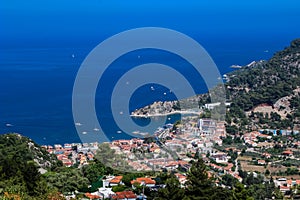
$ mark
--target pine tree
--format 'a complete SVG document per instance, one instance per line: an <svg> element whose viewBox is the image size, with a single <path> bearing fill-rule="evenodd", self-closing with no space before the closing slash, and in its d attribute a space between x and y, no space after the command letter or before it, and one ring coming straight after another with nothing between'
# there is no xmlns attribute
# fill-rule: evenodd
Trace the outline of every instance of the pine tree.
<svg viewBox="0 0 300 200"><path fill-rule="evenodd" d="M203 198L203 199L207 199L203 197L205 197L209 192L210 194L211 189L213 186L211 179L209 179L207 174L206 167L206 166L201 158L199 160L193 163L187 176L186 189L189 196L193 197L197 197L197 199L201 199L202 196Z"/></svg>
<svg viewBox="0 0 300 200"><path fill-rule="evenodd" d="M187 199L196 200L213 200L217 199L220 200L225 199L223 200L228 200L232 199L233 195L232 196L232 191L224 189L220 187L215 186L215 185L211 178L208 178L206 167L203 160L201 158L192 164L192 166L189 172L188 171L186 186L186 197Z"/></svg>
<svg viewBox="0 0 300 200"><path fill-rule="evenodd" d="M184 189L180 187L180 184L177 178L173 175L168 179L167 179L166 183L166 187L160 190L159 191L159 197L155 199L163 200L165 199L172 200L181 200L184 198L185 194L185 193Z"/></svg>

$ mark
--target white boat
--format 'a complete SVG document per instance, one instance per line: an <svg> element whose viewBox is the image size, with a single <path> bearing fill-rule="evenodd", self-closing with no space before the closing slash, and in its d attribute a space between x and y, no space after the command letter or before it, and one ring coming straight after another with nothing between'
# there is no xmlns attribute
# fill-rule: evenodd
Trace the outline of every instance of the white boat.
<svg viewBox="0 0 300 200"><path fill-rule="evenodd" d="M119 134L123 132L120 130L116 132L119 133Z"/></svg>
<svg viewBox="0 0 300 200"><path fill-rule="evenodd" d="M8 124L7 122L6 127L12 127L13 125L9 123Z"/></svg>
<svg viewBox="0 0 300 200"><path fill-rule="evenodd" d="M87 134L87 132L85 131L83 131L82 134Z"/></svg>
<svg viewBox="0 0 300 200"><path fill-rule="evenodd" d="M131 133L135 134L139 134L139 131L134 131Z"/></svg>
<svg viewBox="0 0 300 200"><path fill-rule="evenodd" d="M144 136L146 136L151 135L147 132L140 132L139 135Z"/></svg>
<svg viewBox="0 0 300 200"><path fill-rule="evenodd" d="M96 128L92 129L95 131L99 131L101 129Z"/></svg>
<svg viewBox="0 0 300 200"><path fill-rule="evenodd" d="M241 69L243 67L239 65L231 65L230 68L237 69Z"/></svg>
<svg viewBox="0 0 300 200"><path fill-rule="evenodd" d="M136 135L146 136L147 135L151 135L147 132L133 131L132 133Z"/></svg>
<svg viewBox="0 0 300 200"><path fill-rule="evenodd" d="M75 125L78 126L82 126L82 124L78 122L76 122Z"/></svg>

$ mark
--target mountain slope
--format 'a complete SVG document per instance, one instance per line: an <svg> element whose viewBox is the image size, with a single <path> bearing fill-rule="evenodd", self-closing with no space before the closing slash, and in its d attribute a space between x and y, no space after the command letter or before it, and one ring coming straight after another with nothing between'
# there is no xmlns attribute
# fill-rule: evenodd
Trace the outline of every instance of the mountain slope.
<svg viewBox="0 0 300 200"><path fill-rule="evenodd" d="M300 107L297 102L298 102L300 82L300 39L293 40L290 46L277 53L268 61L262 61L246 66L227 75L229 80L226 84L228 98L232 103L230 111L227 115L227 123L231 125L233 120L236 125L245 126L249 121L246 120L244 111L252 111L250 121L251 122L257 122L257 115L253 112L256 107L261 105L270 106L272 109L280 104L282 98L289 102L281 106L283 110L285 106L290 106L289 113L284 114L289 118L282 124L280 124L282 120L278 113L271 112L272 116L268 116L263 113L263 118L268 122L273 121L272 128L289 128L293 129L293 123L299 123L297 116L300 112ZM270 124L266 123L267 127L269 128Z"/></svg>
<svg viewBox="0 0 300 200"><path fill-rule="evenodd" d="M29 161L34 161L38 167L45 169L56 168L54 167L61 166L61 162L57 159L55 155L51 154L50 154L44 149L37 144L32 140L26 137L19 135L21 134L11 133L13 134L8 134L0 135L0 161L2 161L8 157L13 159L16 163L28 162Z"/></svg>
<svg viewBox="0 0 300 200"><path fill-rule="evenodd" d="M47 195L48 189L47 184L38 169L50 170L62 165L62 163L57 160L55 156L50 154L30 139L26 137L22 136L18 134L5 134L0 136L0 199L4 198L7 199L44 199L44 195Z"/></svg>
<svg viewBox="0 0 300 200"><path fill-rule="evenodd" d="M268 61L259 63L255 66L251 65L228 74L230 81L226 85L231 99L246 110L249 110L262 103L273 104L279 99L292 93L300 84L300 39L292 41L291 46L277 53ZM244 100L241 102L242 96ZM235 98L239 96L236 100Z"/></svg>

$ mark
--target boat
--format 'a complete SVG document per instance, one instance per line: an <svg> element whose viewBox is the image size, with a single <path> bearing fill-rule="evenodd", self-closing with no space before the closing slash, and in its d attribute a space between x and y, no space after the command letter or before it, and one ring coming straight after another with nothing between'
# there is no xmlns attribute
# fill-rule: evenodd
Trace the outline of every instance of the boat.
<svg viewBox="0 0 300 200"><path fill-rule="evenodd" d="M9 123L8 124L7 122L6 127L12 127L13 125Z"/></svg>
<svg viewBox="0 0 300 200"><path fill-rule="evenodd" d="M139 134L139 131L134 131L131 133L135 134Z"/></svg>
<svg viewBox="0 0 300 200"><path fill-rule="evenodd" d="M230 68L239 69L241 69L243 67L239 65L231 65Z"/></svg>
<svg viewBox="0 0 300 200"><path fill-rule="evenodd" d="M82 124L78 122L76 122L75 125L78 126L82 126Z"/></svg>
<svg viewBox="0 0 300 200"><path fill-rule="evenodd" d="M120 130L116 132L119 133L119 134L123 132Z"/></svg>
<svg viewBox="0 0 300 200"><path fill-rule="evenodd" d="M101 129L96 128L92 129L95 131L99 131Z"/></svg>
<svg viewBox="0 0 300 200"><path fill-rule="evenodd" d="M150 136L151 135L147 132L141 132L137 135L140 135L144 137L146 136Z"/></svg>
<svg viewBox="0 0 300 200"><path fill-rule="evenodd" d="M87 132L85 131L83 131L82 134L87 134Z"/></svg>
<svg viewBox="0 0 300 200"><path fill-rule="evenodd" d="M147 132L133 131L132 133L136 135L146 136L147 135L151 135Z"/></svg>

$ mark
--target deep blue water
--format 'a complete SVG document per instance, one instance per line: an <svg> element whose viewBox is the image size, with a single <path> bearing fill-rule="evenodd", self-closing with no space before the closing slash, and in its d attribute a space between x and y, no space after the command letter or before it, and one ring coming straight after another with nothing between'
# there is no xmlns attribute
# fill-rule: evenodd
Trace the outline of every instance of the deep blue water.
<svg viewBox="0 0 300 200"><path fill-rule="evenodd" d="M18 132L30 137L40 144L48 144L74 142L80 142L75 127L72 116L72 91L76 74L83 60L93 48L93 45L80 45L77 47L70 47L62 45L56 48L52 47L12 48L2 48L0 51L0 83L1 87L0 96L0 129L1 133L12 132ZM109 134L110 139L125 138L131 137L129 135L116 133L120 129L115 125L110 112L110 95L117 80L128 70L137 65L145 63L154 62L162 63L171 66L179 71L191 82L197 93L204 93L207 89L200 76L195 75L188 63L181 59L170 53L156 50L142 50L129 53L121 57L114 62L105 73L99 83L96 98L96 107L99 121L105 132ZM232 70L229 66L233 64L238 64L243 65L255 60L270 58L273 53L278 50L278 47L261 45L258 40L256 47L249 43L248 47L240 48L239 44L248 42L244 41L236 41L231 43L231 48L226 48L226 44L217 44L213 41L206 41L208 51L216 63L222 75L223 74ZM176 99L173 94L161 95L165 92L169 92L168 88L159 85L155 85L156 91L149 90L149 85L138 89L131 98L130 105L130 111L149 104L158 100L165 100ZM180 119L180 115L173 115L166 123L175 121ZM146 125L149 120L141 118L136 121L140 125ZM6 124L13 124L9 128ZM269 52L264 52L267 48ZM141 58L137 59L138 54Z"/></svg>
<svg viewBox="0 0 300 200"><path fill-rule="evenodd" d="M164 1L158 0L146 1L132 0L128 1L120 0L91 0L87 1L79 0L43 0L9 0L0 2L0 129L0 133L13 132L18 132L30 137L40 144L47 144L71 142L80 142L72 117L72 89L76 74L82 62L89 52L102 41L115 34L130 29L142 27L162 27L172 29L184 33L199 42L208 52L217 64L221 74L228 72L233 64L245 65L255 60L268 59L277 51L289 45L290 41L300 36L299 22L300 18L300 2L296 0L284 1L280 0L264 1L257 0L241 1L230 0L200 1L184 1L180 0ZM121 57L114 62L100 80L95 100L98 119L110 139L125 138L129 136L116 133L120 128L116 126L111 116L109 99L114 85L120 76L133 66L150 62L155 62L164 64L174 67L190 81L197 93L205 92L206 88L201 79L190 67L188 63L169 53L160 51L146 50L141 52L132 52ZM149 104L156 100L174 99L173 94L161 95L170 90L160 86L155 86L155 91L150 91L148 85L137 90L132 97L130 103L130 110ZM137 124L144 125L148 123L148 119L139 119ZM175 115L170 118L170 122L177 120L181 116ZM14 125L8 128L6 124Z"/></svg>

